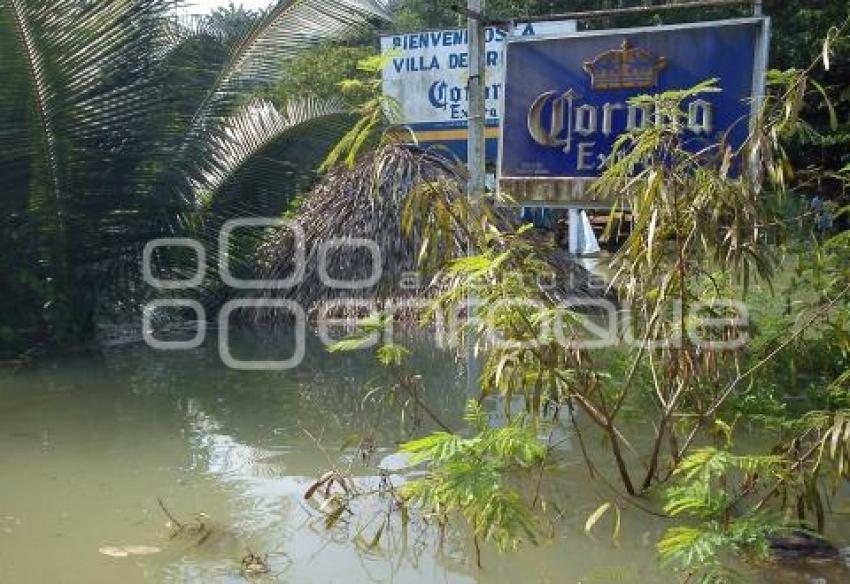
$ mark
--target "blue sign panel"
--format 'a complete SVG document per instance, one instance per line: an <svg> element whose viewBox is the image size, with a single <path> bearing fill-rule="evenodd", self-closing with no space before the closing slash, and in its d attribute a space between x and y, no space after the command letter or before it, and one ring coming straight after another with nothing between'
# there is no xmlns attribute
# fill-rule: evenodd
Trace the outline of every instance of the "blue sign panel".
<svg viewBox="0 0 850 584"><path fill-rule="evenodd" d="M627 103L634 96L688 88L714 77L721 92L705 93L686 102L688 140L712 142L728 130L732 144L741 144L748 134L753 97L763 92L768 20L757 18L671 26L590 32L556 38L513 40L507 44L505 98L500 173L503 185L515 181L528 183L539 179L585 181L599 176L619 134L655 122L651 108Z"/></svg>

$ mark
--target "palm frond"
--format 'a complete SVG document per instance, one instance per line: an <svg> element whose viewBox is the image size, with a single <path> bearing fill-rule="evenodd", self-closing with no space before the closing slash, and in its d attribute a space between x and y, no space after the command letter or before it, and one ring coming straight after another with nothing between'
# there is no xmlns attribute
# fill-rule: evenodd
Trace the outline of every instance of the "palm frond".
<svg viewBox="0 0 850 584"><path fill-rule="evenodd" d="M337 38L354 30L372 18L385 18L387 13L375 0L290 0L280 3L252 27L247 30L244 35L233 47L213 86L209 90L199 106L191 124L190 137L194 136L205 127L208 120L221 112L221 107L226 106L247 86L260 84L271 81L278 72L281 61L292 57L300 51L330 39Z"/></svg>
<svg viewBox="0 0 850 584"><path fill-rule="evenodd" d="M10 19L14 26L18 42L21 49L20 53L26 64L32 91L33 106L39 123L39 135L42 137L46 162L45 167L50 177L49 183L54 197L60 199L59 164L56 143L56 134L52 117L53 103L56 97L47 81L43 50L38 43L35 29L35 22L39 15L32 5L22 0L6 0L0 7L10 15Z"/></svg>
<svg viewBox="0 0 850 584"><path fill-rule="evenodd" d="M132 124L149 113L157 98L151 82L153 69L150 56L164 39L162 23L174 0L93 1L58 0L48 3L36 0L0 0L0 45L5 71L11 72L0 89L0 148L12 154L0 157L7 199L26 202L24 207L17 206L12 232L4 232L4 239L28 241L28 256L11 260L10 280L27 279L31 297L56 299L48 306L75 305L75 295L83 293L79 280L105 263L110 247L102 245L128 232L128 223L137 221L132 203L121 214L117 212L134 192L134 182L111 180L108 169L117 175L125 171L131 150L125 146L133 140ZM126 251L121 245L110 248L119 256ZM60 310L72 314L73 307Z"/></svg>
<svg viewBox="0 0 850 584"><path fill-rule="evenodd" d="M313 98L289 102L283 112L279 111L272 103L260 99L252 101L234 115L225 120L210 140L210 153L205 166L200 169L199 175L193 182L195 199L211 201L220 187L233 177L247 162L272 144L318 118L344 114L345 107L341 100L321 100Z"/></svg>
<svg viewBox="0 0 850 584"><path fill-rule="evenodd" d="M173 50L188 42L196 41L200 39L208 39L216 42L231 49L243 38L247 31L264 17L265 12L257 12L231 6L232 10L226 10L224 16L220 15L213 16L205 14L178 15L170 18L166 26L169 41L168 49Z"/></svg>
<svg viewBox="0 0 850 584"><path fill-rule="evenodd" d="M26 61L34 110L43 144L42 152L56 198L68 197L78 180L89 179L82 174L88 170L84 164L87 159L111 154L125 139L128 123L147 114L154 99L149 85L152 70L148 53L162 43L164 30L159 24L162 17L173 4L173 0L139 0L132 2L57 0L48 4L31 0L4 0L0 8L14 22L20 57ZM4 51L4 58L13 56L12 52Z"/></svg>

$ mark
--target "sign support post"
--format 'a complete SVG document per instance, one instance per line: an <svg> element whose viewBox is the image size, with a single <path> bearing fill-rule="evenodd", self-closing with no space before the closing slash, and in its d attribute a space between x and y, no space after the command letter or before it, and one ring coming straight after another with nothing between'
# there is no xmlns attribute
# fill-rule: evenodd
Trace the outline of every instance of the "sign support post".
<svg viewBox="0 0 850 584"><path fill-rule="evenodd" d="M477 206L485 192L486 186L486 136L485 56L486 52L485 27L482 16L485 8L486 0L468 0L468 38L469 54L468 77L468 133L467 156L469 176L467 195L471 206ZM467 334L467 391L470 396L477 392L478 384L478 370L473 341L470 330ZM473 315L475 299L470 297L467 301L467 318L472 319ZM468 253L474 253L472 242L469 242Z"/></svg>
<svg viewBox="0 0 850 584"><path fill-rule="evenodd" d="M485 156L486 103L485 94L485 28L482 16L486 0L468 0L468 9L471 13L468 18L469 40L469 68L468 87L469 95L468 118L469 135L468 142L468 163L469 175L468 196L475 205L484 193L486 177Z"/></svg>

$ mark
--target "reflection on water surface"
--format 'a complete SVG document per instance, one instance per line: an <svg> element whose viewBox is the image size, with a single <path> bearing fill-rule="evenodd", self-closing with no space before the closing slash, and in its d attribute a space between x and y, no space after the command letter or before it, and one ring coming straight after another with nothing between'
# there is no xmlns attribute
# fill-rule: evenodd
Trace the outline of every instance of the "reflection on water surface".
<svg viewBox="0 0 850 584"><path fill-rule="evenodd" d="M503 583L526 582L672 582L658 567L653 545L665 525L624 507L622 540L616 545L601 526L594 542L582 532L587 515L611 496L599 484L589 482L579 459L566 466L552 486L565 516L551 543L503 557L485 549L483 572L473 568L467 553L450 540L441 550L432 540L362 552L341 529L328 532L302 497L306 487L333 464L347 464L355 448L339 449L352 435L376 431L376 461L391 455L411 424L390 404L370 404L362 411L363 398L382 376L369 353L330 355L311 339L305 362L298 370L283 372L242 372L225 369L213 346L182 353L163 353L134 345L105 353L68 356L19 371L0 371L0 582L27 583L244 582L239 561L249 550L266 557L271 573L256 580L272 582L398 582ZM425 377L429 403L454 424L459 424L465 399L463 379L452 357L422 343L413 364ZM157 497L182 521L196 521L199 513L211 532L199 546L194 538L171 535ZM287 340L243 334L234 347L243 355L265 356ZM156 546L160 553L114 558L97 552L103 546ZM364 483L377 480L374 468L354 460L351 467ZM806 582L809 578L781 573L764 581ZM568 460L573 455L568 434L563 440ZM399 461L391 457L386 464L394 471Z"/></svg>

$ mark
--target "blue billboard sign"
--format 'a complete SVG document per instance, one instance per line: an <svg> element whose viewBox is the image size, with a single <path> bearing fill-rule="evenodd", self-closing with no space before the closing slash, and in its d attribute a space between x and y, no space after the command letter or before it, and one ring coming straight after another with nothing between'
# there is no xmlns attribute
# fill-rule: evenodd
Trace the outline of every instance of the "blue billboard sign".
<svg viewBox="0 0 850 584"><path fill-rule="evenodd" d="M724 132L733 144L740 144L747 138L754 100L763 95L769 21L763 17L681 25L588 32L551 38L511 39L506 46L506 73L500 159L500 188L518 198L578 202L586 198L586 184L601 174L616 139L625 132L653 123L652 107L628 103L633 96L690 88L708 79L717 78L720 92L704 93L683 104L689 119L684 129L695 142L715 141Z"/></svg>

